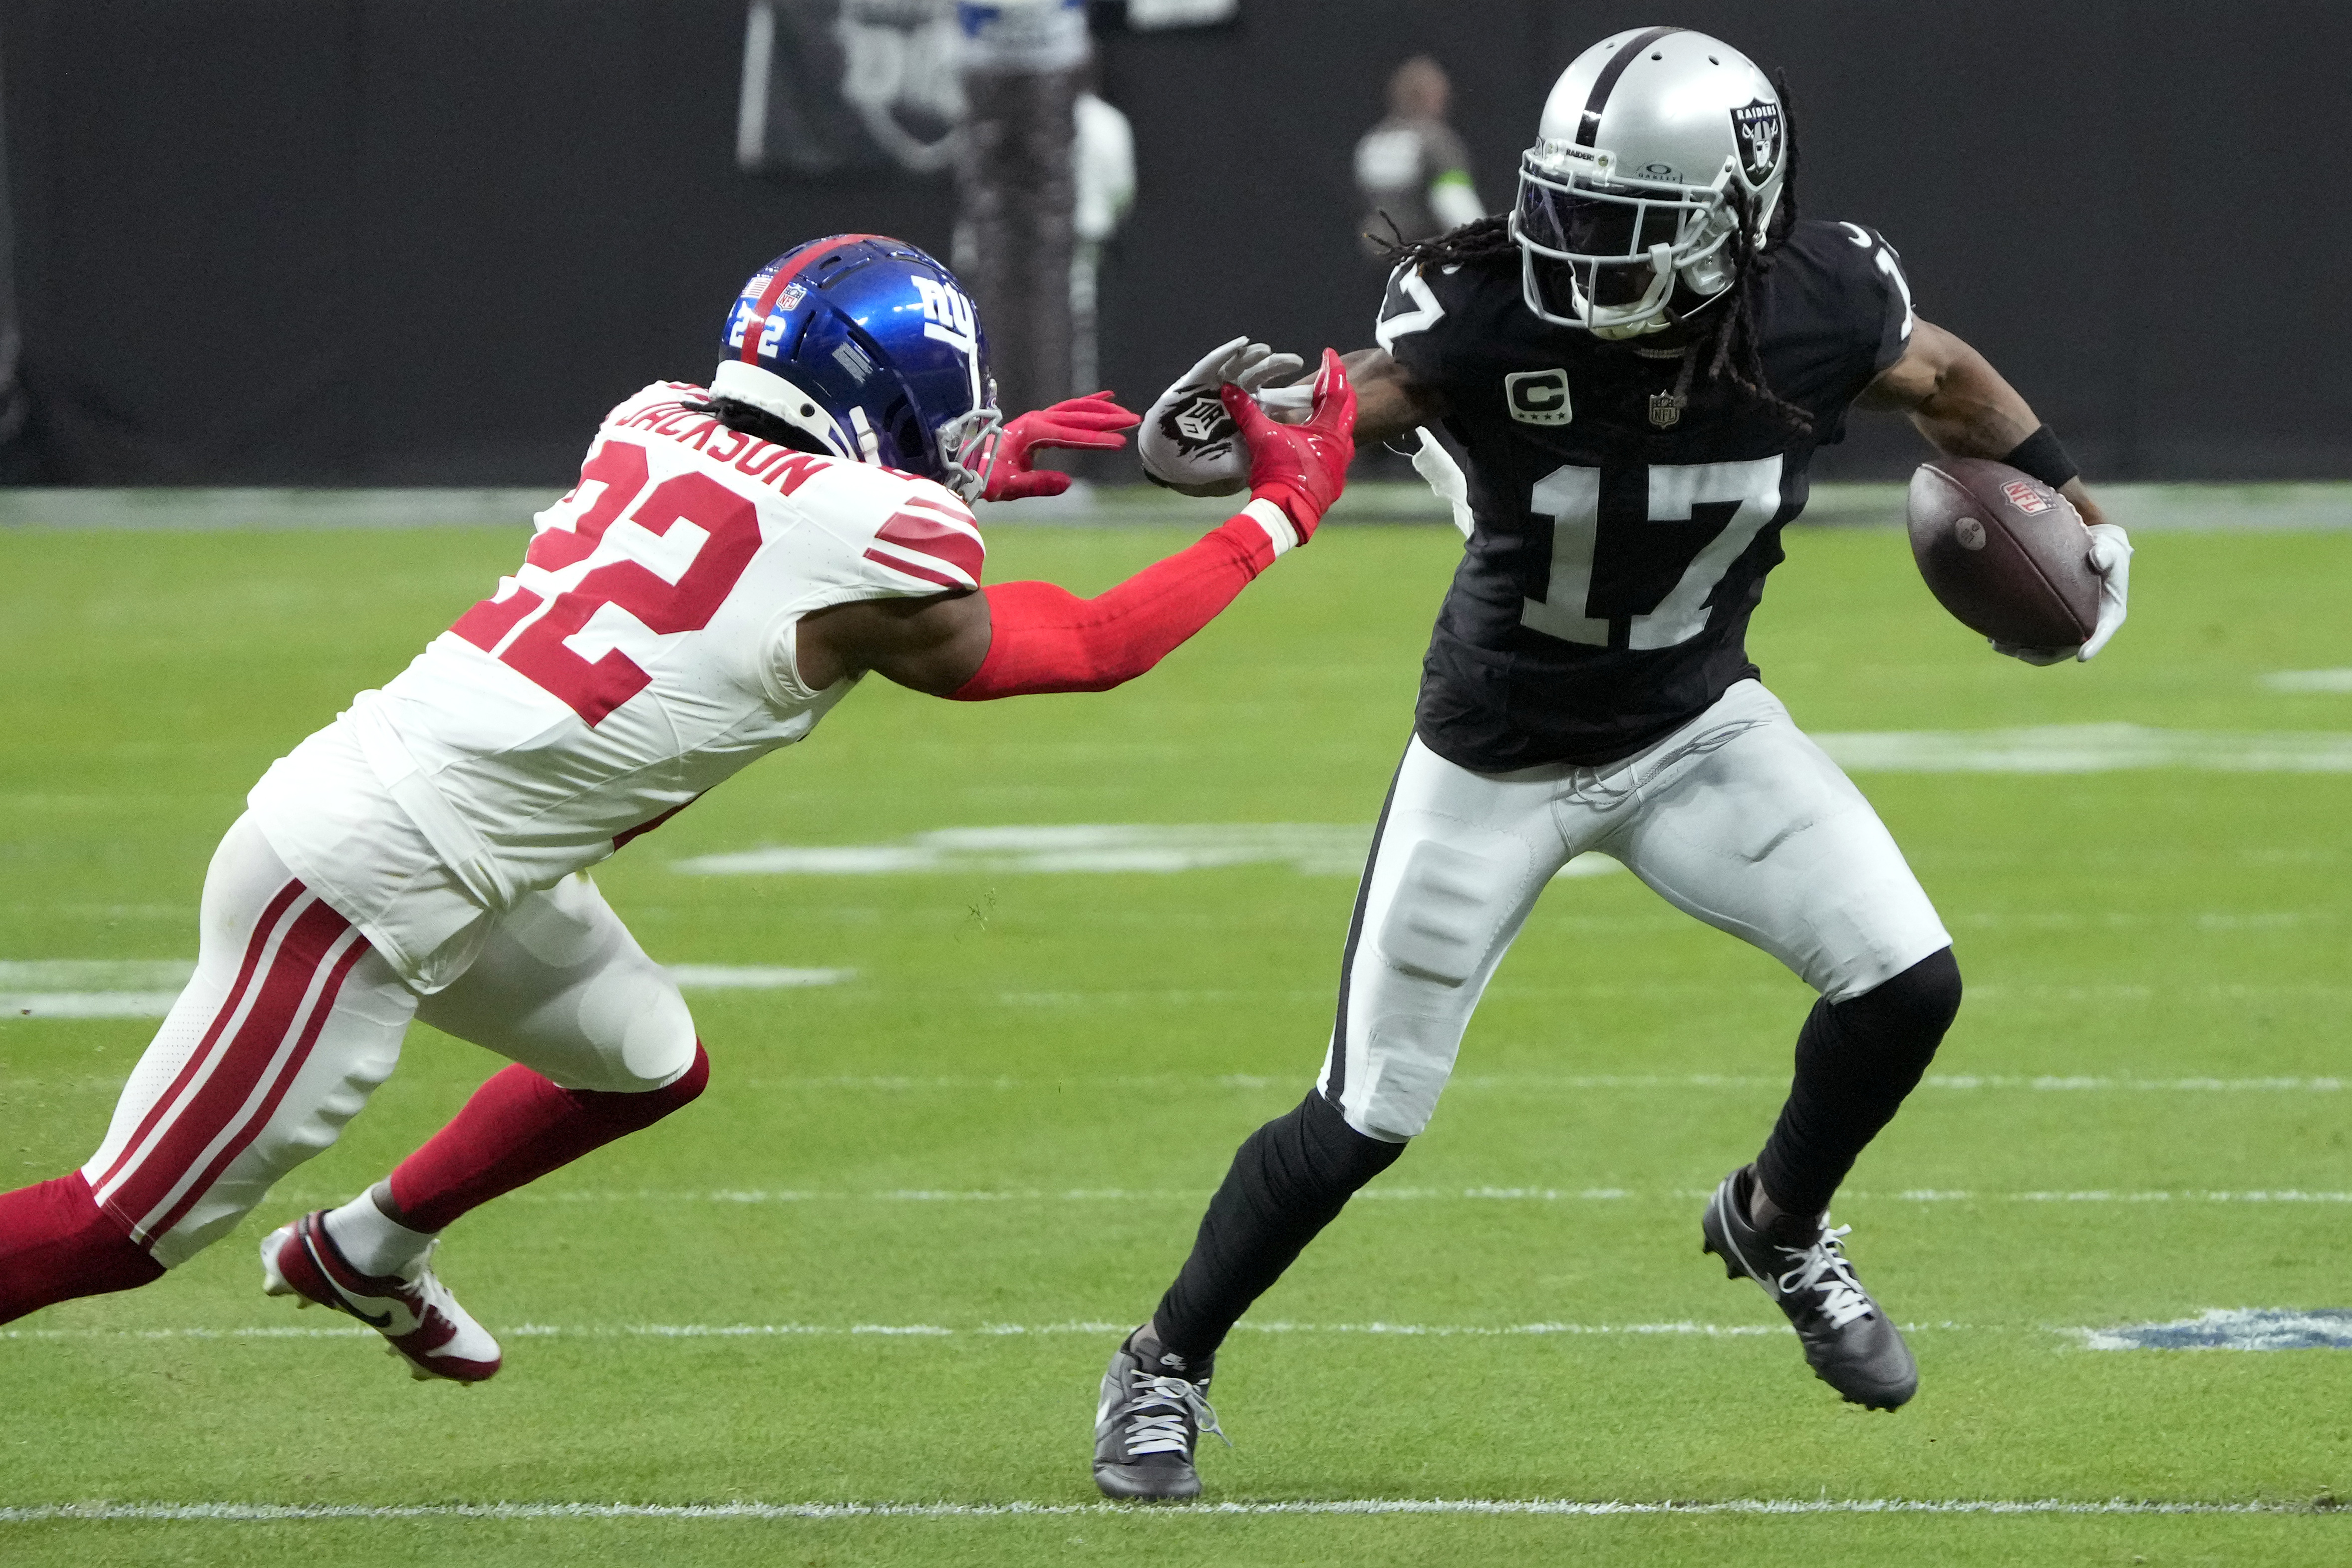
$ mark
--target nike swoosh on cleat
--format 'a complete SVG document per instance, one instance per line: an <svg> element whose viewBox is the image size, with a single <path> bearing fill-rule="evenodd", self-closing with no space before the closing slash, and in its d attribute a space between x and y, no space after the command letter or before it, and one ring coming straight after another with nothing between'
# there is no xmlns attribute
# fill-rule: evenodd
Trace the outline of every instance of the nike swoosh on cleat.
<svg viewBox="0 0 2352 1568"><path fill-rule="evenodd" d="M334 1282L331 1273L319 1257L315 1246L308 1236L303 1236L303 1243L321 1278L335 1293L338 1299L332 1305L381 1331L388 1330L393 1316L388 1310L380 1315L370 1314L360 1310Z"/></svg>

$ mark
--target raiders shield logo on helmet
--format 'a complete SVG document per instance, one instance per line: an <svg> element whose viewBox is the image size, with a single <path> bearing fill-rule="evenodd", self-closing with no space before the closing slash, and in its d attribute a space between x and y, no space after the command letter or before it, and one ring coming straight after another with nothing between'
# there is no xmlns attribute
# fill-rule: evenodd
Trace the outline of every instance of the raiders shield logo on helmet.
<svg viewBox="0 0 2352 1568"><path fill-rule="evenodd" d="M1782 110L1778 103L1758 99L1730 110L1730 117L1741 148L1748 177L1751 183L1760 182L1773 172L1780 161L1783 141Z"/></svg>

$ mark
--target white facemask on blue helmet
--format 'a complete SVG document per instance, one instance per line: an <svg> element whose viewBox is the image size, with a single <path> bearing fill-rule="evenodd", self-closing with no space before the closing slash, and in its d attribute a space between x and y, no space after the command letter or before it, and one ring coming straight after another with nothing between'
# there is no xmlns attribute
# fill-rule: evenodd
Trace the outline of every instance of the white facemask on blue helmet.
<svg viewBox="0 0 2352 1568"><path fill-rule="evenodd" d="M912 245L877 235L843 235L806 243L778 258L747 280L728 317L721 361L709 384L713 395L738 399L781 419L833 454L933 479L970 502L982 491L1002 427L983 333L971 301L949 270Z"/></svg>
<svg viewBox="0 0 2352 1568"><path fill-rule="evenodd" d="M1638 336L1667 327L1678 287L1685 291L1685 314L1723 295L1737 279L1728 245L1744 216L1752 245L1760 247L1784 185L1789 159L1787 125L1780 93L1748 58L1712 37L1662 26L1620 33L1586 50L1559 77L1541 114L1537 142L1524 153L1509 232L1522 251L1523 294L1528 309L1545 320L1615 339Z"/></svg>

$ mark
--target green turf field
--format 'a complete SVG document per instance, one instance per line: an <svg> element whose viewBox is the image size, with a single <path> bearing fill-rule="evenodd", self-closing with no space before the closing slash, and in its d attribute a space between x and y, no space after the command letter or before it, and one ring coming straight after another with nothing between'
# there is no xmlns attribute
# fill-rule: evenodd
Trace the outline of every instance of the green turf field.
<svg viewBox="0 0 2352 1568"><path fill-rule="evenodd" d="M770 846L889 846L937 829L1026 825L1369 824L1405 738L1421 647L1458 544L1443 528L1330 530L1155 674L1118 693L967 707L875 689L596 874L617 909L667 963L854 969L830 987L694 993L715 1076L695 1108L454 1227L442 1272L507 1342L508 1369L482 1389L413 1384L373 1341L260 1297L252 1245L267 1226L359 1189L451 1113L495 1060L420 1027L373 1108L231 1238L154 1287L25 1319L0 1349L1 1562L14 1563L2342 1563L2351 1559L2352 1353L2089 1350L2080 1331L2189 1318L2211 1308L2349 1308L2352 776L2305 759L2302 771L1858 773L1954 930L1971 994L1931 1080L1864 1160L1836 1210L1865 1279L1913 1332L1923 1392L1894 1417L1847 1408L1809 1375L1769 1304L1697 1254L1697 1196L1760 1142L1809 994L1768 959L1679 916L1622 872L1554 887L1494 985L1434 1125L1263 1301L1221 1357L1216 1403L1239 1447L1202 1452L1213 1501L2252 1503L2255 1513L1298 1513L1090 1509L1089 1423L1103 1359L1163 1288L1235 1142L1304 1092L1320 1055L1353 879L1276 862L1159 874L1035 870L982 858L890 875L682 875L676 861ZM519 551L520 534L456 530L324 534L0 533L0 962L187 959L206 857L263 766L448 623ZM2131 626L2095 666L2035 670L1993 656L1936 609L1893 531L1798 533L1752 642L1768 680L1814 731L1966 731L2114 722L2192 732L2226 761L2242 733L2352 732L2352 694L2272 689L2266 673L2352 667L2352 534L2143 535ZM88 1155L149 1022L0 1018L0 1185L53 1176ZM1162 531L995 530L991 572L1100 587L1181 542ZM467 1518L456 1505L924 1504L911 1513ZM129 1504L343 1506L342 1518L183 1521L122 1517ZM105 1503L108 1518L48 1518L49 1505Z"/></svg>

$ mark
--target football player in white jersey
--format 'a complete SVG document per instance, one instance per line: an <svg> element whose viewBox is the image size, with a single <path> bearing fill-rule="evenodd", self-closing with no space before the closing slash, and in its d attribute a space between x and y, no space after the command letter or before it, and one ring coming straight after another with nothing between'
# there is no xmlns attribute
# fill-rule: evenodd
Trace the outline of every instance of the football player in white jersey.
<svg viewBox="0 0 2352 1568"><path fill-rule="evenodd" d="M219 846L204 885L198 969L131 1077L100 1149L79 1171L0 1196L0 1322L62 1300L143 1285L230 1230L291 1168L327 1147L392 1069L412 1017L510 1058L448 1125L366 1194L271 1232L260 1248L266 1290L351 1313L380 1330L417 1376L478 1383L499 1370L497 1341L455 1301L429 1265L438 1232L467 1210L684 1106L704 1088L709 1064L676 984L641 949L583 872L762 754L801 740L866 672L959 701L1111 688L1150 668L1313 530L1339 490L1352 449L1353 391L1328 353L1310 424L1277 426L1233 388L1254 485L1250 502L1198 542L1091 600L1039 582L982 586L984 548L968 502L1055 492L1067 478L1029 467L1036 447L1118 447L1135 418L1100 393L1002 424L974 308L947 270L903 242L857 234L803 244L752 276L734 305L710 385L654 384L607 415L572 491L541 515L524 562L402 672L273 764ZM1247 382L1295 359L1239 344L1234 368Z"/></svg>

